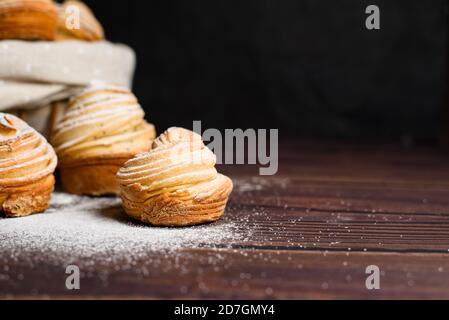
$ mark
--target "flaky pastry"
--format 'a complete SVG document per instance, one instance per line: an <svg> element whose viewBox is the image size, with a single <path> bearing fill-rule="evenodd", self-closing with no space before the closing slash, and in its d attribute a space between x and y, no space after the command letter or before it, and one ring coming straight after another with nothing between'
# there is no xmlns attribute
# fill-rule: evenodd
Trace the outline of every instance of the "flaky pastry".
<svg viewBox="0 0 449 320"><path fill-rule="evenodd" d="M0 39L45 40L54 40L56 35L56 28L58 19L57 8L55 4L52 0L0 0Z"/></svg>
<svg viewBox="0 0 449 320"><path fill-rule="evenodd" d="M151 151L138 155L126 163L120 170L117 175L121 191L121 195L125 211L129 216L142 222L158 226L171 226L175 227L196 225L215 221L222 217L230 194L233 188L232 181L227 177L218 173L215 168L216 158L212 151L205 146L200 135L182 128L171 128L154 141Z"/></svg>
<svg viewBox="0 0 449 320"><path fill-rule="evenodd" d="M72 0L67 0L59 8L59 17L57 31L57 40L71 40L94 41L99 41L104 39L104 30L89 7L80 1ZM74 13L79 13L79 28L70 25L73 23L72 19L77 17ZM71 9L73 8L77 9L74 11Z"/></svg>
<svg viewBox="0 0 449 320"><path fill-rule="evenodd" d="M14 116L9 114L0 113L0 211L10 217L19 217L41 212L48 208L55 181L53 174L57 164L57 159L53 149L42 136L29 126L25 122Z"/></svg>
<svg viewBox="0 0 449 320"><path fill-rule="evenodd" d="M52 142L59 158L59 167L64 188L71 193L97 196L118 194L119 190L116 178L116 173L123 164L135 155L149 150L155 137L155 127L144 120L144 113L135 96L128 89L116 86L100 84L94 84L70 101L61 120L57 124L52 135Z"/></svg>

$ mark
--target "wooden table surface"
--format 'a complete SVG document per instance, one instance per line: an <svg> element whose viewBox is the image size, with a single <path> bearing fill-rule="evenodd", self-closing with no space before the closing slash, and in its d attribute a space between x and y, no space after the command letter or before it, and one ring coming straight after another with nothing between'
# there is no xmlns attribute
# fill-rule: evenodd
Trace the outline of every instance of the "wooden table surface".
<svg viewBox="0 0 449 320"><path fill-rule="evenodd" d="M178 265L183 265L183 272L173 268L165 269L163 263L158 263L144 275L137 275L125 270L114 271L114 266L110 266L108 280L106 284L95 274L83 280L82 291L69 292L55 280L62 277L60 269L44 263L31 267L20 261L10 261L11 279L22 273L27 281L0 283L0 298L144 298L255 299L264 298L297 299L329 299L365 298L369 299L438 298L449 298L449 155L441 149L421 147L411 148L378 143L297 142L282 145L279 162L280 168L279 174L273 177L257 176L257 167L233 166L220 168L234 179L236 186L229 205L225 221L233 221L243 229L252 231L248 238L231 244L215 244L217 248L185 249L188 254L175 258ZM371 291L366 288L366 267L377 264L381 271L381 289ZM209 258L218 256L222 261L221 265L211 264Z"/></svg>

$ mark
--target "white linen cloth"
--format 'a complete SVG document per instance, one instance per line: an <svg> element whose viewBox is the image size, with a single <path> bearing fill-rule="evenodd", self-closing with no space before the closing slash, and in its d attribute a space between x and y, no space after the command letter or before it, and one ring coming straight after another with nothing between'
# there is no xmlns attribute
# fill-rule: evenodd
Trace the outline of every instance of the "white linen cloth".
<svg viewBox="0 0 449 320"><path fill-rule="evenodd" d="M135 55L133 50L125 45L115 44L106 41L98 42L67 41L61 42L38 42L8 40L0 42L0 111L5 111L17 109L33 109L46 106L50 103L68 98L88 84L93 81L101 81L131 87L135 66Z"/></svg>

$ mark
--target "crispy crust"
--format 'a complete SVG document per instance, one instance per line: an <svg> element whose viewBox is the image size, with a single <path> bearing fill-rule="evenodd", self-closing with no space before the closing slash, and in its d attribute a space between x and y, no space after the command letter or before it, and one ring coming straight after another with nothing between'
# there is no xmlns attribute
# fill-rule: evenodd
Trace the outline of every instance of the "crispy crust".
<svg viewBox="0 0 449 320"><path fill-rule="evenodd" d="M56 36L56 29L58 17L56 5L51 0L2 0L0 3L0 39L44 40L54 40Z"/></svg>
<svg viewBox="0 0 449 320"><path fill-rule="evenodd" d="M99 41L104 39L104 31L102 26L97 20L92 12L89 7L80 1L68 0L59 8L59 17L58 22L57 35L56 40L60 41L67 40ZM77 7L80 13L80 29L71 29L67 28L66 24L66 20L68 17L66 10L71 6Z"/></svg>
<svg viewBox="0 0 449 320"><path fill-rule="evenodd" d="M60 168L61 179L64 189L69 193L80 195L98 196L119 195L120 191L116 178L116 174L120 168L120 164L98 164L96 165L88 165L65 168ZM124 163L126 159L121 162Z"/></svg>
<svg viewBox="0 0 449 320"><path fill-rule="evenodd" d="M152 225L166 227L185 227L214 222L218 220L224 215L229 196L233 188L232 182L229 178L225 177L225 182L217 188L206 197L197 197L186 194L184 197L180 197L176 192L170 193L164 193L150 199L142 203L131 201L126 198L126 193L122 193L123 206L127 214L134 219Z"/></svg>
<svg viewBox="0 0 449 320"><path fill-rule="evenodd" d="M24 217L36 213L40 213L44 211L49 207L52 193L54 189L55 179L53 173L43 179L31 185L3 190L0 196L0 210L8 217Z"/></svg>
<svg viewBox="0 0 449 320"><path fill-rule="evenodd" d="M8 114L0 113L0 212L5 213L9 217L21 217L41 212L48 208L55 181L53 174L57 164L56 156L53 149L42 136L23 121L12 115Z"/></svg>
<svg viewBox="0 0 449 320"><path fill-rule="evenodd" d="M171 128L154 141L151 151L137 156L127 162L120 170L117 175L125 212L131 217L144 223L167 227L184 227L217 221L223 216L228 200L233 188L232 179L217 173L215 167L216 157L203 143L200 136L190 131L179 128Z"/></svg>
<svg viewBox="0 0 449 320"><path fill-rule="evenodd" d="M59 165L65 190L71 193L96 196L119 194L116 179L116 173L123 164L135 155L150 150L151 144L155 137L155 127L144 120L144 113L135 96L126 88L119 88L109 85L98 84L88 88L82 93L73 99L66 110L65 114L53 130L52 142L59 157Z"/></svg>

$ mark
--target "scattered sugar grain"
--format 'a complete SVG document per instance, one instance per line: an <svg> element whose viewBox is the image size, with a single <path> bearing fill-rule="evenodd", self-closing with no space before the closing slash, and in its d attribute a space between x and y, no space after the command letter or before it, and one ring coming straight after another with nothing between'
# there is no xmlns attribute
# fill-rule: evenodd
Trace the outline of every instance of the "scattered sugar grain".
<svg viewBox="0 0 449 320"><path fill-rule="evenodd" d="M30 265L36 265L43 261L56 265L72 263L86 267L94 267L99 264L106 265L112 265L119 262L122 270L131 269L142 259L151 259L153 263L164 264L164 257L172 258L178 254L182 254L184 250L205 247L227 246L231 247L234 242L249 235L244 233L245 229L230 222L222 221L212 224L187 228L156 228L137 223L126 217L123 213L119 199L113 198L94 198L74 196L63 193L55 193L49 210L45 213L24 218L12 219L0 218L0 261L13 261L25 260Z"/></svg>

